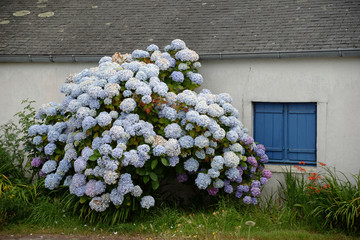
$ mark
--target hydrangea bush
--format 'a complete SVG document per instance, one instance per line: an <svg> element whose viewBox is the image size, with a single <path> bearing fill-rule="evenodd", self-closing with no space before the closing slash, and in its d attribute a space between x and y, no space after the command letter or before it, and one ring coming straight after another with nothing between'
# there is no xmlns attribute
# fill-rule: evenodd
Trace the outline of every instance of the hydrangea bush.
<svg viewBox="0 0 360 240"><path fill-rule="evenodd" d="M156 204L153 195L164 178L173 178L180 182L190 182L202 190L207 191L209 195L231 195L247 204L256 204L262 185L266 184L271 175L270 171L263 168L268 159L263 145L257 145L239 120L239 111L233 107L230 94L214 94L205 88L198 93L192 91L203 83L203 76L197 72L200 66L198 53L187 48L182 40L176 39L161 52L158 47L152 44L146 50L136 50L129 54L116 53L111 57L103 57L99 62L99 66L84 70L78 74L69 76L60 91L66 96L60 104L52 102L42 106L37 114L40 123L30 127L28 133L32 140L34 158L31 163L33 167L39 170L39 175L45 178L45 187L51 190L55 189L60 185L68 186L70 193L79 197L82 203L88 201L91 209L100 212L104 211L110 206L137 205L148 210Z"/></svg>

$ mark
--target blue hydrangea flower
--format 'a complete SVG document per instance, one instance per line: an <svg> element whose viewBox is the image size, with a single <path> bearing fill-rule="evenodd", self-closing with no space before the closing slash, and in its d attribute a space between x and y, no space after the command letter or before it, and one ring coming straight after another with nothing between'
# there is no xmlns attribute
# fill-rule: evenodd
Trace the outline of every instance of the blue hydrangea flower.
<svg viewBox="0 0 360 240"><path fill-rule="evenodd" d="M246 196L243 198L243 202L246 204L250 204L252 201L251 197L250 196Z"/></svg>
<svg viewBox="0 0 360 240"><path fill-rule="evenodd" d="M173 50L178 51L176 50L181 50L186 48L186 46L185 42L179 39L176 39L172 41L170 45L170 49Z"/></svg>
<svg viewBox="0 0 360 240"><path fill-rule="evenodd" d="M127 98L123 100L120 105L120 109L126 113L130 113L131 112L135 109L136 105L136 103L134 99L130 98Z"/></svg>
<svg viewBox="0 0 360 240"><path fill-rule="evenodd" d="M196 137L194 141L194 145L198 147L199 148L204 148L209 146L209 139L202 135L200 135Z"/></svg>
<svg viewBox="0 0 360 240"><path fill-rule="evenodd" d="M98 195L99 195L105 191L106 185L105 183L99 180L100 181L93 180L89 180L91 181L87 182L85 189L85 194L90 197L94 197Z"/></svg>
<svg viewBox="0 0 360 240"><path fill-rule="evenodd" d="M112 202L115 206L121 205L123 203L124 197L124 196L119 193L116 188L112 190L110 196L110 198Z"/></svg>
<svg viewBox="0 0 360 240"><path fill-rule="evenodd" d="M176 123L172 123L172 124L167 125L164 130L165 133L165 137L168 138L174 138L176 139L181 137L182 130L180 126Z"/></svg>
<svg viewBox="0 0 360 240"><path fill-rule="evenodd" d="M41 136L35 136L33 139L32 143L35 145L38 145L42 143L42 141L43 141Z"/></svg>
<svg viewBox="0 0 360 240"><path fill-rule="evenodd" d="M138 50L134 50L132 53L132 58L135 59L146 58L150 57L150 55L147 51L136 49Z"/></svg>
<svg viewBox="0 0 360 240"><path fill-rule="evenodd" d="M211 167L214 169L218 170L222 170L223 168L224 162L224 158L221 156L215 156L212 161L211 163Z"/></svg>
<svg viewBox="0 0 360 240"><path fill-rule="evenodd" d="M239 170L236 168L232 168L228 169L225 173L226 177L231 180L233 181L237 179L240 175Z"/></svg>
<svg viewBox="0 0 360 240"><path fill-rule="evenodd" d="M110 117L109 113L105 112L101 112L96 119L99 126L103 127L107 126L111 124L112 120L111 115Z"/></svg>
<svg viewBox="0 0 360 240"><path fill-rule="evenodd" d="M156 146L153 150L153 155L156 156L160 156L166 153L166 148L164 146L160 145Z"/></svg>
<svg viewBox="0 0 360 240"><path fill-rule="evenodd" d="M189 135L185 135L187 136L184 136L179 139L179 143L182 149L183 148L188 149L193 147L194 145L194 139Z"/></svg>
<svg viewBox="0 0 360 240"><path fill-rule="evenodd" d="M208 175L212 178L218 178L220 176L220 172L219 171L212 168L208 170Z"/></svg>
<svg viewBox="0 0 360 240"><path fill-rule="evenodd" d="M131 177L131 175L127 173L125 173L120 175L120 180L119 178L118 185L117 189L119 193L119 194L124 195L132 191L132 190L134 186Z"/></svg>
<svg viewBox="0 0 360 240"><path fill-rule="evenodd" d="M149 45L146 49L146 51L151 52L153 52L159 50L159 47L157 45L153 44Z"/></svg>
<svg viewBox="0 0 360 240"><path fill-rule="evenodd" d="M175 54L175 58L182 61L187 62L185 61L195 62L199 59L199 55L194 51L186 48L184 49L179 51Z"/></svg>
<svg viewBox="0 0 360 240"><path fill-rule="evenodd" d="M181 63L178 65L178 69L180 70L184 70L183 71L188 69L188 65L185 63Z"/></svg>
<svg viewBox="0 0 360 240"><path fill-rule="evenodd" d="M62 178L62 177L56 174L57 173L54 173L47 175L45 179L45 187L51 190L53 190L57 187L58 187Z"/></svg>
<svg viewBox="0 0 360 240"><path fill-rule="evenodd" d="M202 149L200 150L199 150L195 152L195 156L200 159L205 159L206 155L204 150Z"/></svg>
<svg viewBox="0 0 360 240"><path fill-rule="evenodd" d="M177 118L177 113L175 109L171 107L165 106L163 110L161 111L159 115L161 114L161 116L166 118L172 121L176 120Z"/></svg>
<svg viewBox="0 0 360 240"><path fill-rule="evenodd" d="M207 174L201 173L200 172L195 180L195 183L199 189L206 189L211 183L211 179L209 175Z"/></svg>
<svg viewBox="0 0 360 240"><path fill-rule="evenodd" d="M143 98L141 99L143 103L148 104L152 102L152 97L150 95L146 95L141 97Z"/></svg>
<svg viewBox="0 0 360 240"><path fill-rule="evenodd" d="M155 201L153 197L151 196L146 196L142 197L142 198L140 203L142 208L144 208L149 209L149 208L154 206L155 205Z"/></svg>
<svg viewBox="0 0 360 240"><path fill-rule="evenodd" d="M52 156L56 148L56 145L53 143L49 143L45 146L44 150L45 154L50 156L51 154Z"/></svg>
<svg viewBox="0 0 360 240"><path fill-rule="evenodd" d="M93 150L91 148L87 147L86 147L82 150L81 155L84 159L84 160L88 160L91 155L93 155Z"/></svg>
<svg viewBox="0 0 360 240"><path fill-rule="evenodd" d="M184 76L182 72L178 71L173 71L171 75L169 76L171 77L173 81L178 82L183 82L184 80Z"/></svg>
<svg viewBox="0 0 360 240"><path fill-rule="evenodd" d="M184 169L189 172L196 172L199 166L199 162L193 158L192 158L188 159L188 160L184 162Z"/></svg>
<svg viewBox="0 0 360 240"><path fill-rule="evenodd" d="M59 165L57 169L56 174L60 176L64 176L69 170L71 166L71 162L70 162L65 159L64 159L59 162Z"/></svg>
<svg viewBox="0 0 360 240"><path fill-rule="evenodd" d="M77 172L81 172L86 169L87 163L87 162L83 157L79 157L74 163L74 171Z"/></svg>
<svg viewBox="0 0 360 240"><path fill-rule="evenodd" d="M104 200L103 198L99 197L94 197L90 202L89 204L90 208L98 212L102 212L106 210L109 206L109 202L105 201Z"/></svg>
<svg viewBox="0 0 360 240"><path fill-rule="evenodd" d="M213 186L216 188L223 188L224 186L224 181L223 181L220 179L216 179L215 181L214 179Z"/></svg>

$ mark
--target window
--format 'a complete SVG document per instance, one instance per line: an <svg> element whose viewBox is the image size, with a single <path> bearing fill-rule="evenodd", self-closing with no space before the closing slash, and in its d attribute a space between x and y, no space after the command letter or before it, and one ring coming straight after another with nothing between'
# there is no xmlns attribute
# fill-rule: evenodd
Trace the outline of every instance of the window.
<svg viewBox="0 0 360 240"><path fill-rule="evenodd" d="M256 141L264 145L269 159L269 163L280 164L296 164L300 161L304 162L308 165L316 165L316 103L270 103L256 102L254 105L254 137Z"/></svg>

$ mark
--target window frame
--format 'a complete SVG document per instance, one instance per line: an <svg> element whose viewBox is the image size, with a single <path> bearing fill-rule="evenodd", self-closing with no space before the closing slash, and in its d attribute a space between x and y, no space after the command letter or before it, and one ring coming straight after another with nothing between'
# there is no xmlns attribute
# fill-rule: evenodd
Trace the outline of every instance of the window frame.
<svg viewBox="0 0 360 240"><path fill-rule="evenodd" d="M277 165L293 165L305 161L308 166L316 166L318 162L317 155L317 102L253 102L253 134L255 141L265 145L265 149L267 144L256 138L256 131L255 126L257 113L264 118L267 114L276 116L282 122L272 130L281 130L280 141L280 145L276 146L276 144L272 146L273 152L278 152L277 156L281 156L280 159L271 159L270 155L268 164ZM315 141L315 144L309 149L302 149L303 142L291 149L291 134L294 130L289 126L294 122L291 122L292 116L299 114L303 116L312 115L316 118L314 119L308 119L315 125L313 125L315 132L311 132L311 139ZM305 154L307 153L312 154L309 156L314 156L314 160L307 160L303 159L293 160L289 158L295 153L300 154L303 150ZM273 138L269 140L273 143ZM296 105L300 106L300 109L296 106ZM257 105L258 109L255 109ZM278 134L277 138L279 138Z"/></svg>
<svg viewBox="0 0 360 240"><path fill-rule="evenodd" d="M317 106L316 127L316 137L317 135L316 144L316 152L317 166L301 166L309 172L316 171L316 167L320 167L320 162L326 163L327 132L327 119L328 103L328 99L321 96L313 96L309 97L299 96L284 96L280 97L272 95L263 96L258 94L254 94L249 92L243 96L242 100L241 109L242 109L241 120L248 129L249 134L254 135L253 129L254 117L254 102L277 102L281 103L290 102L315 102ZM265 164L268 169L275 173L277 172L282 173L288 171L291 166L269 164Z"/></svg>

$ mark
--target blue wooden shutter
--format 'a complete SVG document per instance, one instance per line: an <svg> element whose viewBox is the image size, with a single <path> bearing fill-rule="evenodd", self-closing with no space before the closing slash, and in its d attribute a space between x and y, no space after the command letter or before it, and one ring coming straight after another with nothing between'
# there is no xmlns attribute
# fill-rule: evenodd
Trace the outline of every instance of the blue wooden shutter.
<svg viewBox="0 0 360 240"><path fill-rule="evenodd" d="M254 135L255 141L264 144L271 163L285 163L296 164L300 161L304 161L308 165L316 165L316 103L254 103Z"/></svg>
<svg viewBox="0 0 360 240"><path fill-rule="evenodd" d="M288 131L287 152L287 159L291 162L297 163L300 161L304 161L308 165L316 165L316 103L292 103L287 106Z"/></svg>
<svg viewBox="0 0 360 240"><path fill-rule="evenodd" d="M266 147L266 152L269 158L274 162L282 162L284 155L284 104L280 103L256 103L254 107L255 107L254 122L254 135L255 141L259 142Z"/></svg>

